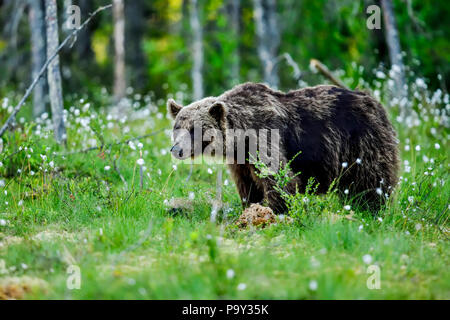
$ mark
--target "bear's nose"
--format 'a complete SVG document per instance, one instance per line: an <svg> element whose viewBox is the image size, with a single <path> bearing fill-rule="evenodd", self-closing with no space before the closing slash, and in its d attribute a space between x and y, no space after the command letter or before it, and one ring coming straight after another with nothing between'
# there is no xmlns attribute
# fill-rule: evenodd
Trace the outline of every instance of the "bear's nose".
<svg viewBox="0 0 450 320"><path fill-rule="evenodd" d="M171 153L179 157L180 159L183 155L183 151L178 145L174 145L171 149Z"/></svg>

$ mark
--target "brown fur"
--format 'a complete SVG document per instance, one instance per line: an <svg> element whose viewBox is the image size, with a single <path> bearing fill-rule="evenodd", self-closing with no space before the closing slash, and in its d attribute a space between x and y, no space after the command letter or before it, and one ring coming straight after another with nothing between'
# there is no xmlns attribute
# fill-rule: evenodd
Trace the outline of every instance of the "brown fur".
<svg viewBox="0 0 450 320"><path fill-rule="evenodd" d="M247 83L237 86L218 97L206 98L183 108L177 105L173 100L168 102L169 111L176 120L174 127L190 128L195 120L201 120L205 128L214 128L223 132L229 129L279 129L281 138L279 149L281 162L285 164L292 159L291 168L294 173L302 172L288 184L287 192L304 192L309 178L313 177L318 184L318 193L327 192L332 182L336 180L339 192L349 188L350 196L358 195L363 202L376 211L385 200L385 194L389 195L397 182L398 156L396 134L381 104L365 92L348 90L328 85L324 85L297 90L286 93L273 90L262 84ZM277 213L286 211L286 205L279 193L274 190L273 179L257 177L255 166L250 163L229 165L243 205L265 202ZM348 168L342 168L342 162L348 162ZM359 158L363 161L360 165L354 162ZM376 191L378 187L382 192L381 197Z"/></svg>

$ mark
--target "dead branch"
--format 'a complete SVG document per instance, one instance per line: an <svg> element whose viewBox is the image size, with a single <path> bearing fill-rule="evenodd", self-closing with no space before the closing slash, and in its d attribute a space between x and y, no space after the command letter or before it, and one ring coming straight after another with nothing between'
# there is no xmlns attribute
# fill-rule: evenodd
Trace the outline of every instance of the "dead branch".
<svg viewBox="0 0 450 320"><path fill-rule="evenodd" d="M330 80L331 82L337 86L345 89L349 89L342 81L334 76L325 65L316 59L311 59L310 61L310 65L317 69L320 73Z"/></svg>
<svg viewBox="0 0 450 320"><path fill-rule="evenodd" d="M74 31L61 42L56 51L50 56L42 67L38 74L33 81L26 91L24 95L15 108L10 116L0 130L0 138L4 134L14 121L17 114L35 87L39 80L45 72L48 66L56 57L64 46L73 38L77 35L79 31L83 29L92 19L96 15L100 12L104 10L112 7L112 4L100 7L91 14L83 23L79 28L74 29Z"/></svg>

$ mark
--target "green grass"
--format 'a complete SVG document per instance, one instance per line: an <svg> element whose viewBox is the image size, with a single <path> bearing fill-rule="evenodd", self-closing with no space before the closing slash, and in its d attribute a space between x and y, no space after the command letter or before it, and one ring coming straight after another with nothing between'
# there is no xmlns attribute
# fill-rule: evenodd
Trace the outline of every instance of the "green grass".
<svg viewBox="0 0 450 320"><path fill-rule="evenodd" d="M310 201L306 203L299 198L291 213L297 219L291 224L278 223L263 229L239 230L234 224L241 212L239 199L232 182L224 186L225 212L216 223L210 222L211 201L215 196L215 166L196 165L191 179L185 183L190 167L180 163L174 171L171 156L160 151L169 147L167 131L142 140L145 168L141 190L139 168L135 161L140 158L139 149L133 150L127 145L113 146L102 154L98 150L61 157L65 150L55 145L44 124L31 136L31 128L23 127L5 138L1 172L0 233L0 298L65 299L367 299L450 299L449 244L449 197L448 128L442 125L442 118L431 115L439 106L428 106L418 109L420 125L411 127L394 121L399 134L402 157L402 180L387 206L375 217L365 212L344 210L344 204L352 204L350 199L341 201L333 195L316 196L308 195ZM73 108L69 115L69 150L86 148L88 139L110 142L170 127L169 121L159 115L157 107L152 107L149 115L121 123L105 118L106 111L97 113L83 108L84 102L71 102L82 111L80 115ZM172 197L188 198L191 193L195 195L193 212L172 214L165 205ZM79 266L81 273L81 289L70 290L67 286L69 265ZM381 289L368 289L367 282L369 277L368 268L375 265L380 269ZM93 115L90 124L84 127L75 121ZM121 179L114 167L114 159L127 185Z"/></svg>

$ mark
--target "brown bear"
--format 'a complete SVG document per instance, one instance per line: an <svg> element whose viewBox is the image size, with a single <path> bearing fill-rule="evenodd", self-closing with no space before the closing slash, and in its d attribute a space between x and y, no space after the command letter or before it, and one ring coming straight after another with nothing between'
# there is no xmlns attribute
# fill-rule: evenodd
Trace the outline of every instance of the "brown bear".
<svg viewBox="0 0 450 320"><path fill-rule="evenodd" d="M233 149L237 149L237 143L228 141L228 132L236 130L256 130L269 129L278 132L278 141L269 143L272 153L278 153L279 164L286 165L291 159L290 166L292 179L285 187L285 191L292 193L304 192L311 177L317 184L316 193L326 193L333 183L341 194L359 200L359 204L368 205L371 210L378 210L397 184L398 155L396 134L381 104L365 92L349 90L329 85L322 85L291 91L285 93L271 89L264 84L246 83L237 86L217 97L208 97L183 107L170 98L167 104L169 113L175 120L174 126L172 154L178 159L195 158L203 153L220 139L204 137L209 129L223 134L226 145ZM287 208L282 196L275 188L275 181L270 175L262 176L249 157L249 151L256 148L258 153L261 148L260 140L253 146L247 134L245 138L245 161L238 161L235 155L228 164L244 207L254 203L265 203L277 213L285 212ZM222 143L214 148L225 157L228 153ZM197 123L200 129L195 130Z"/></svg>

